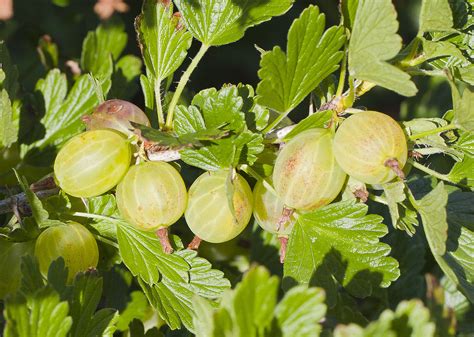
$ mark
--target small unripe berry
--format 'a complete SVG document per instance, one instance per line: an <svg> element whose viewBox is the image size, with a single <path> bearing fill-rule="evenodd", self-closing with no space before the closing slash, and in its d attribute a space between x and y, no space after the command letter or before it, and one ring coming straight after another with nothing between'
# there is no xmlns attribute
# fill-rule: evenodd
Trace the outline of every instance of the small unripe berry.
<svg viewBox="0 0 474 337"><path fill-rule="evenodd" d="M50 227L43 231L37 239L35 247L35 255L38 260L41 273L46 277L51 263L60 257L64 259L65 265L68 269L68 282L70 283L78 272L85 271L91 268L95 268L98 263L99 253L97 244L94 237L85 227L78 223L73 222L62 225Z"/></svg>

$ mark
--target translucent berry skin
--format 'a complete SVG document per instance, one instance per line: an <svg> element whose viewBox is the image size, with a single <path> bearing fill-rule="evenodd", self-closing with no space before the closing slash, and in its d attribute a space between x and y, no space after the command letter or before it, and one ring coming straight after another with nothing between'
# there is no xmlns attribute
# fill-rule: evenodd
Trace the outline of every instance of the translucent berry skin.
<svg viewBox="0 0 474 337"><path fill-rule="evenodd" d="M163 162L144 162L131 168L116 189L116 198L118 208L122 217L137 228L146 231L167 227L175 223L183 215L187 202L187 194L186 187L182 178L178 171L170 164Z"/></svg>
<svg viewBox="0 0 474 337"><path fill-rule="evenodd" d="M265 230L271 233L281 235L289 235L293 227L295 220L293 215L287 223L280 226L280 221L285 205L277 196L265 187L262 181L258 181L255 186L253 192L254 203L253 212L254 217L259 225Z"/></svg>
<svg viewBox="0 0 474 337"><path fill-rule="evenodd" d="M125 174L129 167L132 155L131 148L123 134L113 130L95 130L85 132L74 137L70 140L62 147L57 156L54 165L54 172L58 185L67 193L76 197L91 197L100 195L115 187Z"/></svg>
<svg viewBox="0 0 474 337"><path fill-rule="evenodd" d="M397 159L401 170L407 161L407 143L406 138L402 129L394 119L387 115L376 111L365 111L353 115L348 118L339 126L334 139L334 154L338 163L347 174L362 182L369 184L380 184L388 182L392 180L396 177L396 173L390 168L385 165L386 161L390 159Z"/></svg>
<svg viewBox="0 0 474 337"><path fill-rule="evenodd" d="M213 243L220 243L228 241L234 238L242 232L248 224L252 214L253 197L250 187L245 179L237 173L233 183L234 185L233 203L235 214L235 220L230 208L227 193L227 182L229 171L223 170L214 172L207 172L198 177L189 190L189 197L188 206L185 212L186 222L193 233L205 241Z"/></svg>
<svg viewBox="0 0 474 337"><path fill-rule="evenodd" d="M288 207L300 210L312 210L328 204L335 199L341 190L346 179L346 175L335 161L332 150L332 135L330 131L325 129L310 129L299 134L290 140L283 148L277 157L273 173L273 179L274 187L281 201Z"/></svg>
<svg viewBox="0 0 474 337"><path fill-rule="evenodd" d="M78 223L74 222L70 222L64 225L50 227L43 231L37 239L35 246L35 255L38 260L41 273L46 277L50 264L61 256L65 260L65 265L68 269L68 282L71 283L78 272L85 271L91 268L95 268L98 263L99 253L97 244L93 236L85 227Z"/></svg>
<svg viewBox="0 0 474 337"><path fill-rule="evenodd" d="M150 126L149 120L145 113L137 106L127 101L116 99L112 99L104 102L97 106L91 115L87 115L82 118L88 130L107 129L114 129L125 134L132 134L134 128L130 122L134 122L143 125Z"/></svg>

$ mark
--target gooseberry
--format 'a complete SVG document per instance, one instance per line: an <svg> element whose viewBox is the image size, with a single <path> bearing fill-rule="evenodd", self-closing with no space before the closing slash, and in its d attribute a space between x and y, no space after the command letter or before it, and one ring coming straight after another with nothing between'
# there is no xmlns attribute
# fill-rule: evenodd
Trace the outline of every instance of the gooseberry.
<svg viewBox="0 0 474 337"><path fill-rule="evenodd" d="M289 219L282 218L286 209L284 203L271 191L265 187L264 183L261 180L256 183L253 192L254 203L253 212L254 217L259 225L265 230L271 233L281 235L289 235L293 227L295 220L294 216L288 215Z"/></svg>
<svg viewBox="0 0 474 337"><path fill-rule="evenodd" d="M343 186L346 176L335 160L332 149L332 135L330 131L325 129L310 129L297 135L288 142L277 156L273 173L273 183L278 196L285 206L299 210L311 210L328 204L336 198Z"/></svg>
<svg viewBox="0 0 474 337"><path fill-rule="evenodd" d="M252 192L246 180L237 173L233 181L233 194L232 199L234 211L233 213L229 204L228 191L229 185L227 181L229 174L229 170L221 170L213 172L207 172L198 177L189 190L189 196L188 205L185 212L185 218L189 227L194 234L203 240L213 243L220 243L228 241L234 238L243 231L248 224L252 214L252 206L253 202Z"/></svg>
<svg viewBox="0 0 474 337"><path fill-rule="evenodd" d="M117 187L116 194L117 205L122 217L137 228L143 230L156 230L161 228L165 228L175 223L183 215L187 202L187 194L186 187L182 178L178 171L171 165L165 162L145 162L138 165L131 167L121 182Z"/></svg>
<svg viewBox="0 0 474 337"><path fill-rule="evenodd" d="M376 111L365 111L354 114L341 123L337 131L334 140L334 154L338 163L347 174L362 182L369 184L380 184L388 182L394 179L397 175L402 176L401 170L407 161L407 142L403 130L394 119L387 115Z"/></svg>
<svg viewBox="0 0 474 337"><path fill-rule="evenodd" d="M99 253L97 244L92 234L82 225L76 222L69 222L63 225L49 227L38 236L35 247L35 255L38 260L41 273L46 277L51 263L60 257L64 259L65 265L68 269L68 282L71 283L77 273L83 271L96 267L98 263Z"/></svg>
<svg viewBox="0 0 474 337"><path fill-rule="evenodd" d="M59 186L67 193L73 196L80 197L90 197L97 196L106 192L116 186L128 170L131 159L131 148L125 137L119 132L112 130L94 130L85 132L74 137L70 140L62 147L57 156L54 165L54 173Z"/></svg>
<svg viewBox="0 0 474 337"><path fill-rule="evenodd" d="M133 133L133 127L130 122L141 124L146 126L150 126L149 120L145 113L137 106L130 102L118 99L112 99L104 102L97 106L91 115L84 115L82 118L88 130L107 129L107 128L114 129L128 135Z"/></svg>

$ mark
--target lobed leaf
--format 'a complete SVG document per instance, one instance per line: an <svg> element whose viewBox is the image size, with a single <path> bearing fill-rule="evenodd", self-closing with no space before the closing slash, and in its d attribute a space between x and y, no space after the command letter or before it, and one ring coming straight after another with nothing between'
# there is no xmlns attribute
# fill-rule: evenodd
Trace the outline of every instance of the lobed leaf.
<svg viewBox="0 0 474 337"><path fill-rule="evenodd" d="M396 34L398 27L397 15L394 6L390 0L381 0L377 1L365 0L359 0L359 3L349 44L348 58L350 75L361 80L368 81L394 91L405 96L412 96L416 94L417 88L411 80L409 75L396 67L386 62L395 57L402 47L402 41L400 36Z"/></svg>
<svg viewBox="0 0 474 337"><path fill-rule="evenodd" d="M176 4L180 11L186 26L195 38L204 44L210 46L216 46L228 44L241 39L248 28L269 20L274 16L278 16L283 14L291 8L294 0L196 0L192 1L184 0L175 0Z"/></svg>
<svg viewBox="0 0 474 337"><path fill-rule="evenodd" d="M288 250L284 266L284 287L288 288L294 283L306 283L323 287L327 294L327 302L330 307L334 306L339 283L355 297L365 297L370 295L376 287L387 287L400 276L397 261L387 256L391 248L378 240L387 233L387 227L381 223L382 217L375 215L367 215L367 206L349 201L345 201L329 205L313 212L301 215L296 223L289 240Z"/></svg>
<svg viewBox="0 0 474 337"><path fill-rule="evenodd" d="M257 87L258 103L281 113L288 113L293 109L328 76L338 69L338 65L342 58L343 53L339 51L345 42L344 27L332 27L324 31L325 25L325 15L319 12L318 6L309 6L291 26L288 34L287 55L278 47L274 47L272 51L262 53L258 75L261 80Z"/></svg>
<svg viewBox="0 0 474 337"><path fill-rule="evenodd" d="M451 31L453 26L453 17L449 1L447 0L423 0L421 6L419 21L419 35L421 35L425 32L440 31Z"/></svg>

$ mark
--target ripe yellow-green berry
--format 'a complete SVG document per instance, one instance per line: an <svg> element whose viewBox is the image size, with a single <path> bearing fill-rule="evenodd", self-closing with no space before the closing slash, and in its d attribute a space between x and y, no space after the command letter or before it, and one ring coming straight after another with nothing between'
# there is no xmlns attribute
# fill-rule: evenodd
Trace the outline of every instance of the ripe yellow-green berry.
<svg viewBox="0 0 474 337"><path fill-rule="evenodd" d="M328 204L335 199L341 190L346 179L346 175L338 165L333 155L332 146L333 141L331 131L324 129L310 129L297 135L286 144L278 155L273 172L273 183L278 196L285 206L299 210L312 210Z"/></svg>
<svg viewBox="0 0 474 337"><path fill-rule="evenodd" d="M76 197L91 197L100 195L115 187L125 174L129 167L132 154L130 145L124 135L114 130L94 130L85 132L74 137L70 140L62 147L57 156L54 165L54 173L59 186L67 193Z"/></svg>
<svg viewBox="0 0 474 337"><path fill-rule="evenodd" d="M402 129L396 121L388 115L374 111L364 111L353 115L343 121L337 130L334 140L334 154L338 163L347 174L362 182L369 184L379 184L386 183L394 179L397 175L402 176L402 170L407 160L407 143L405 135Z"/></svg>

